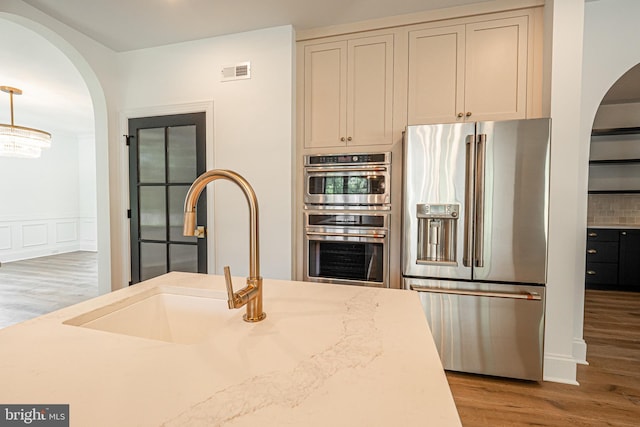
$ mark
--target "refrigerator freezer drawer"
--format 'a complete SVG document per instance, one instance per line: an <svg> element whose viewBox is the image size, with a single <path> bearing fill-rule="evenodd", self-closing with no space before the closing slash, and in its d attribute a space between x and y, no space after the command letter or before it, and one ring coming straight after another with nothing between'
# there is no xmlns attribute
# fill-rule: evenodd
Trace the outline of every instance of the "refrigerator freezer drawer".
<svg viewBox="0 0 640 427"><path fill-rule="evenodd" d="M544 308L545 287L541 286L512 285L458 282L405 278L405 288L414 290L418 292L440 356L445 369L449 370L538 381L542 381L543 355Z"/></svg>

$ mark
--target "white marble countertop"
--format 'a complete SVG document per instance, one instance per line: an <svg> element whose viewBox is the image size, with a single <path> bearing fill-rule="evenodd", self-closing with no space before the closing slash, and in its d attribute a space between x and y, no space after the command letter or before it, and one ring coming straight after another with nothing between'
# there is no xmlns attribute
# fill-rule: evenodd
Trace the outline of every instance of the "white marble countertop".
<svg viewBox="0 0 640 427"><path fill-rule="evenodd" d="M222 276L182 273L169 274L0 330L0 404L69 404L72 426L344 426L461 426L459 417L417 294L409 291L264 279L264 308L268 318L253 324L242 321L243 309L226 311L225 327L214 331L202 342L187 345L134 337L64 324L66 320L159 286L173 286L225 290ZM236 277L238 285L245 280Z"/></svg>

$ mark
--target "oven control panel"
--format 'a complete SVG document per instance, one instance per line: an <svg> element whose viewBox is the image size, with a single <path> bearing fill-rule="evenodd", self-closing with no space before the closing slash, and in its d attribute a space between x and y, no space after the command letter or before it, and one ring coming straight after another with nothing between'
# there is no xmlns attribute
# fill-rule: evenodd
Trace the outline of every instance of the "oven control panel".
<svg viewBox="0 0 640 427"><path fill-rule="evenodd" d="M313 155L305 156L304 161L305 166L326 166L349 165L360 165L383 164L389 164L390 162L391 152L384 152L382 153L367 153L345 154Z"/></svg>

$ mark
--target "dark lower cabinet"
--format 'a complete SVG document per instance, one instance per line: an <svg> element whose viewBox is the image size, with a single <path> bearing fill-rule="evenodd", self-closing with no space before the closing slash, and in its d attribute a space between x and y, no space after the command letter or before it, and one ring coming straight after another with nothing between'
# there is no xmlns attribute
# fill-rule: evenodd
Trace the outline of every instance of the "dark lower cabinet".
<svg viewBox="0 0 640 427"><path fill-rule="evenodd" d="M619 234L618 230L610 229L588 229L587 234L586 257L586 266L585 283L588 288L592 288L612 286L617 286L618 280L618 272Z"/></svg>
<svg viewBox="0 0 640 427"><path fill-rule="evenodd" d="M618 282L620 286L627 288L640 288L640 230L621 230L619 237L619 275Z"/></svg>
<svg viewBox="0 0 640 427"><path fill-rule="evenodd" d="M640 230L589 228L587 232L586 259L585 286L589 289L607 289L640 291Z"/></svg>

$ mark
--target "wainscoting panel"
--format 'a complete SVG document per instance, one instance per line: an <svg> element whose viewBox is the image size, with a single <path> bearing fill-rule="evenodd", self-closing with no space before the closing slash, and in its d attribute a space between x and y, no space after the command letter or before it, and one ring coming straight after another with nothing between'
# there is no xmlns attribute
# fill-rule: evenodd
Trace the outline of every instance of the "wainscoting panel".
<svg viewBox="0 0 640 427"><path fill-rule="evenodd" d="M96 218L82 217L79 221L79 239L81 250L88 251L97 251L97 227Z"/></svg>
<svg viewBox="0 0 640 427"><path fill-rule="evenodd" d="M56 222L56 243L64 243L73 242L78 240L78 220L74 221Z"/></svg>
<svg viewBox="0 0 640 427"><path fill-rule="evenodd" d="M6 226L0 226L0 251L3 250L11 249L11 228L12 227L4 225Z"/></svg>
<svg viewBox="0 0 640 427"><path fill-rule="evenodd" d="M10 218L0 218L0 262L8 262L36 258L61 253L73 252L81 250L86 251L97 251L97 224L95 218L87 217L68 217L58 217L38 218L32 217L24 219Z"/></svg>
<svg viewBox="0 0 640 427"><path fill-rule="evenodd" d="M37 223L33 224L22 224L22 247L28 247L46 245L48 242L48 229L46 223Z"/></svg>

